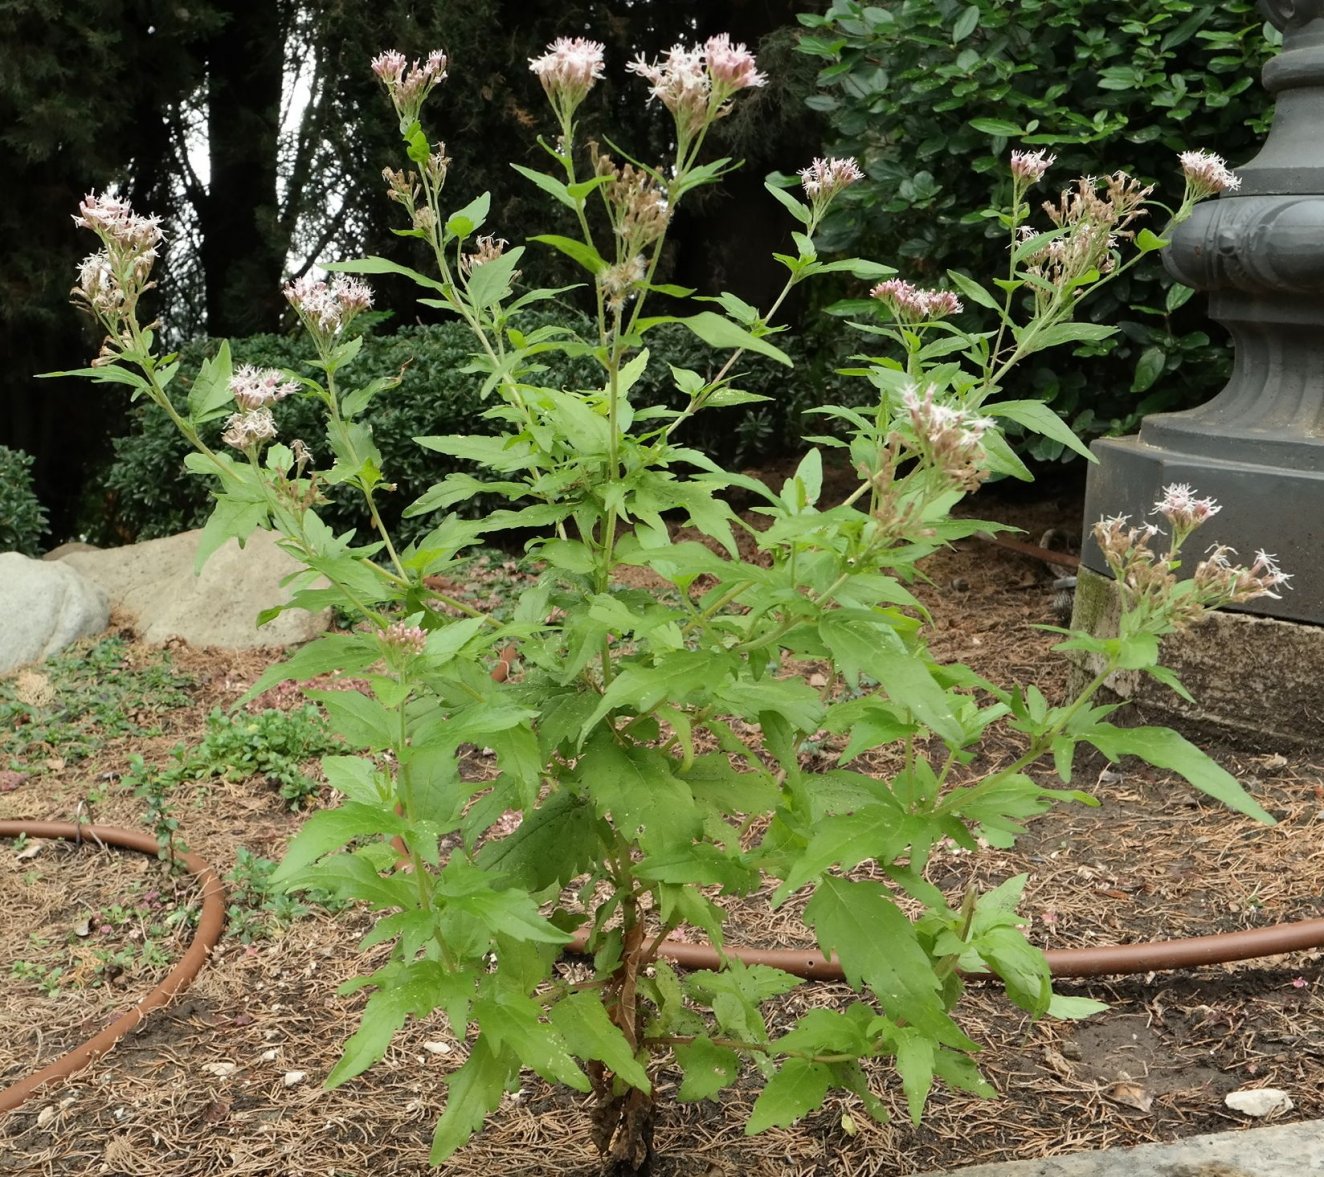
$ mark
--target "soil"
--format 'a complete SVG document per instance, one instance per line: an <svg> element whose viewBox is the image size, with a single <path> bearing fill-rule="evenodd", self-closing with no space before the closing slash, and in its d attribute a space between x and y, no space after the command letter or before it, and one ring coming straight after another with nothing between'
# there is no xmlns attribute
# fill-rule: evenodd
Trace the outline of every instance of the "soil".
<svg viewBox="0 0 1324 1177"><path fill-rule="evenodd" d="M796 1126L746 1138L742 1129L758 1087L748 1080L711 1102L670 1102L677 1075L662 1073L656 1177L855 1177L917 1173L1003 1159L1037 1158L1253 1126L1222 1101L1235 1088L1282 1087L1296 1104L1278 1120L1324 1118L1324 985L1318 951L1175 973L1057 983L1058 991L1107 1001L1111 1009L1080 1023L1028 1019L992 986L971 984L958 1014L999 1097L984 1101L938 1085L921 1126L911 1125L895 1076L880 1066L870 1082L894 1113L890 1124L875 1124L852 1097L838 1094ZM439 1018L405 1027L378 1067L330 1093L320 1083L356 1026L364 995L338 996L339 984L371 968L354 947L373 922L364 910L316 911L279 925L260 906L240 916L190 991L89 1069L0 1120L0 1172L18 1175L350 1175L425 1173L432 1128L446 1100L442 1079L464 1055ZM1078 761L1075 784L1099 798L1099 808L1065 805L1033 823L1014 849L940 855L929 875L952 894L1026 873L1025 912L1035 941L1048 948L1180 937L1324 916L1324 755L1286 749L1252 754L1205 744L1280 821L1267 828L1223 809L1168 774L1131 762ZM152 986L186 940L193 896L148 859L85 847L0 843L6 914L0 922L0 1083L12 1082L85 1038ZM57 748L26 752L21 767L0 750L0 818L69 819L78 811L105 823L142 826L144 805L120 784L132 753L164 766L175 744L200 740L211 708L232 706L265 667L265 656L172 646L170 663L190 679L187 705L154 717L159 735L107 734L85 758L66 764ZM971 539L928 559L919 593L935 617L934 649L996 680L1036 684L1051 698L1063 690L1066 666L1039 625L1059 623L1052 570L1036 560ZM590 1144L584 1098L529 1077L446 1170L460 1175L589 1175L602 1171ZM275 859L299 824L271 783L185 780L171 795L182 838L225 875L241 850ZM1051 530L1078 538L1082 508L1078 488L1066 485L1031 499L985 490L970 505L974 515L1017 524L1035 544ZM809 945L792 902L772 916L758 894L733 908L732 943ZM774 1024L846 998L843 986L805 983L771 1012ZM72 969L50 994L33 970ZM299 698L287 690L260 701L292 706ZM1012 753L993 743L984 763Z"/></svg>

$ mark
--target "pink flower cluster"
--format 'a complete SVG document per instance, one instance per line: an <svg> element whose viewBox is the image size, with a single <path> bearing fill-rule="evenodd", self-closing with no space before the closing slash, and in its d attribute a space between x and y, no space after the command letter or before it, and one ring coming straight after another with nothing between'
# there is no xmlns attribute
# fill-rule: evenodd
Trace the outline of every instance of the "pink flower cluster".
<svg viewBox="0 0 1324 1177"><path fill-rule="evenodd" d="M902 392L902 403L909 417L919 449L946 478L956 486L966 490L975 490L985 476L986 453L983 444L983 436L995 425L991 419L978 416L964 409L936 402L934 387L928 386L921 393L914 385Z"/></svg>
<svg viewBox="0 0 1324 1177"><path fill-rule="evenodd" d="M424 101L435 85L446 77L447 58L443 52L434 49L423 61L408 62L403 54L395 50L381 52L371 63L372 70L384 84L393 103L402 119L415 120Z"/></svg>
<svg viewBox="0 0 1324 1177"><path fill-rule="evenodd" d="M879 283L871 289L870 296L886 305L898 319L908 322L927 321L959 313L964 309L958 297L949 291L919 289L907 281L900 279L890 279Z"/></svg>
<svg viewBox="0 0 1324 1177"><path fill-rule="evenodd" d="M541 57L530 59L530 68L538 77L548 97L556 108L567 118L582 101L592 87L605 76L603 44L583 38L571 38L561 37L552 42Z"/></svg>
<svg viewBox="0 0 1324 1177"><path fill-rule="evenodd" d="M274 418L269 408L260 407L233 414L227 420L221 437L224 443L236 449L245 452L263 442L272 440L278 435Z"/></svg>
<svg viewBox="0 0 1324 1177"><path fill-rule="evenodd" d="M627 66L628 70L645 78L651 85L651 95L671 111L682 134L690 138L705 125L728 112L727 100L740 90L764 86L768 79L757 70L754 56L744 44L733 43L726 33L708 39L704 45L687 46L678 43L662 58L649 64L641 55Z"/></svg>
<svg viewBox="0 0 1324 1177"><path fill-rule="evenodd" d="M1155 505L1152 513L1163 515L1171 525L1175 536L1182 538L1222 509L1212 498L1197 499L1190 485L1182 483L1173 483L1164 488L1164 496Z"/></svg>
<svg viewBox="0 0 1324 1177"><path fill-rule="evenodd" d="M1041 180L1048 169L1056 160L1056 156L1051 155L1042 149L1034 152L1024 151L1013 151L1011 155L1010 169L1014 179L1027 187Z"/></svg>
<svg viewBox="0 0 1324 1177"><path fill-rule="evenodd" d="M839 192L864 178L855 158L832 158L827 159L815 158L810 166L802 169L799 173L805 193L815 205L825 205Z"/></svg>
<svg viewBox="0 0 1324 1177"><path fill-rule="evenodd" d="M372 305L371 289L359 280L337 273L329 281L306 276L296 279L284 288L284 295L294 308L309 331L320 341L328 341L339 335L355 316Z"/></svg>
<svg viewBox="0 0 1324 1177"><path fill-rule="evenodd" d="M159 218L138 216L127 201L105 194L90 193L80 202L78 214L72 218L78 227L89 229L100 238L103 248L83 259L78 268L78 283L72 292L116 337L121 333L123 317L132 311L140 294L148 288L151 269L158 256L158 247L163 238Z"/></svg>
<svg viewBox="0 0 1324 1177"><path fill-rule="evenodd" d="M1160 529L1152 524L1130 525L1127 515L1102 519L1093 526L1093 536L1114 576L1127 609L1148 608L1163 616L1173 627L1181 628L1200 618L1206 611L1266 596L1275 598L1292 577L1280 569L1274 556L1259 550L1250 568L1232 563L1233 549L1223 544L1212 545L1194 570L1189 589L1178 591L1178 554L1183 539L1222 508L1211 498L1198 498L1188 484L1170 484L1154 509L1172 524L1173 535L1166 555L1157 555L1149 545Z"/></svg>
<svg viewBox="0 0 1324 1177"><path fill-rule="evenodd" d="M251 365L241 365L234 372L229 383L231 393L237 405L243 410L252 410L267 407L297 391L299 386L296 380L284 380L282 372L275 369L259 369Z"/></svg>
<svg viewBox="0 0 1324 1177"><path fill-rule="evenodd" d="M1241 180L1229 169L1222 156L1200 149L1180 153L1178 158L1190 193L1196 200L1226 191L1235 191L1240 188Z"/></svg>
<svg viewBox="0 0 1324 1177"><path fill-rule="evenodd" d="M409 626L402 622L397 621L386 628L382 636L386 643L390 646L408 653L417 654L423 653L426 646L427 632L419 626Z"/></svg>

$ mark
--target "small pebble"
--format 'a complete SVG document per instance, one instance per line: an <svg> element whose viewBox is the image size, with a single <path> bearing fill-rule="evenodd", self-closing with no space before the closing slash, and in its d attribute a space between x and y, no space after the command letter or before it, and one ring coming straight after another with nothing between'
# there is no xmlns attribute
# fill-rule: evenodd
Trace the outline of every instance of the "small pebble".
<svg viewBox="0 0 1324 1177"><path fill-rule="evenodd" d="M951 581L951 587L954 591L961 592L967 592L970 588L969 582L963 577L958 576Z"/></svg>

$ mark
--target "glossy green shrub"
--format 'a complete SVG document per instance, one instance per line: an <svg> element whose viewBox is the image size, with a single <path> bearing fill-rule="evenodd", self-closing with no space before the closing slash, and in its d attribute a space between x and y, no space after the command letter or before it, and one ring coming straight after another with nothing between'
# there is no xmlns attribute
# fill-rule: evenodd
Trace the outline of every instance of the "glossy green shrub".
<svg viewBox="0 0 1324 1177"><path fill-rule="evenodd" d="M929 286L950 268L977 275L1004 271L1004 230L991 214L975 211L1001 183L1011 148L1047 148L1058 157L1041 190L1048 196L1077 176L1108 174L1124 158L1132 174L1170 186L1175 178L1174 152L1197 147L1219 152L1235 167L1255 154L1266 130L1271 98L1258 84L1259 71L1280 40L1249 1L1140 0L1121 9L1102 0L905 0L881 8L852 0L833 0L825 15L802 14L801 50L822 60L821 91L809 104L828 115L835 131L834 154L857 156L869 180L846 193L825 230L824 246L901 260L903 274ZM1083 312L1085 320L1121 326L1115 338L1027 362L1009 394L1046 400L1084 437L1131 430L1143 414L1199 404L1223 385L1230 363L1222 331L1204 316L1204 299L1173 283L1156 259L1100 293ZM1051 438L1033 437L1024 446L1036 458L1054 458L1065 451Z"/></svg>
<svg viewBox="0 0 1324 1177"><path fill-rule="evenodd" d="M497 424L480 417L486 407L476 399L482 380L469 372L472 338L460 323L407 327L366 347L357 368L364 381L399 374L401 384L376 398L367 416L397 488L380 502L385 521L408 541L435 525L429 516L402 519L401 510L443 474L465 464L439 462L413 442L415 436L454 432L495 432ZM183 473L187 444L163 413L136 409L132 433L114 440L114 461L103 482L107 492L102 518L90 522L91 537L100 543L131 542L155 538L202 526L212 507L206 484ZM822 402L827 388L838 383L826 363L817 368L792 344L799 366L790 377L773 361L757 356L742 358L738 386L772 399L749 407L733 408L690 422L687 440L724 460L742 463L784 451L799 441L802 411ZM667 324L650 336L651 361L637 388L636 400L680 402L667 365L705 372L712 364L710 352L683 327ZM313 353L305 337L263 336L235 340L232 346L236 362L305 372ZM279 403L275 410L283 437L302 437L315 452L325 448L319 405L297 397ZM369 521L361 499L343 487L332 487L324 516L336 531L365 527ZM191 341L180 352L181 371L170 391L182 406L202 363L216 354L220 340ZM557 369L553 378L571 385L591 378L588 362L553 355L546 362ZM466 513L482 516L498 504L481 498L463 506ZM218 444L221 420L204 427L210 444Z"/></svg>
<svg viewBox="0 0 1324 1177"><path fill-rule="evenodd" d="M39 550L38 541L47 529L47 518L45 510L36 496L31 473L33 458L24 452L0 446L0 551L14 551L30 556L36 556Z"/></svg>

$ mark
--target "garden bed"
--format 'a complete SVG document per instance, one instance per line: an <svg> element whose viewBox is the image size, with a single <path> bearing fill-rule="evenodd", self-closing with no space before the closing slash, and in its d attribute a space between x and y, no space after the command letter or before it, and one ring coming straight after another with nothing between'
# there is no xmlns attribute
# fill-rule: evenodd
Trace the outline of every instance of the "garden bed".
<svg viewBox="0 0 1324 1177"><path fill-rule="evenodd" d="M367 967L354 948L372 920L363 910L327 911L270 894L262 873L298 826L279 781L260 775L237 780L199 770L172 784L168 804L188 845L231 879L232 928L192 989L90 1069L0 1120L0 1172L37 1175L380 1174L424 1172L433 1125L445 1099L441 1079L464 1055L438 1018L406 1027L379 1065L332 1093L320 1086L362 1009L363 995L337 997L336 986ZM715 1102L671 1103L676 1077L662 1074L658 1177L896 1174L1162 1140L1247 1125L1222 1103L1228 1090L1261 1085L1287 1089L1297 1106L1286 1118L1324 1117L1324 986L1317 952L1169 974L1058 984L1058 990L1108 1000L1111 1010L1081 1023L1032 1022L991 987L972 985L957 1016L983 1050L981 1066L1002 1097L988 1102L938 1087L923 1125L911 1126L895 1076L878 1067L872 1083L895 1113L890 1125L874 1124L850 1096L836 1095L799 1125L747 1139L742 1128L756 1089L737 1085ZM952 893L1029 873L1024 910L1036 943L1054 949L1220 932L1324 915L1318 879L1324 862L1324 758L1287 749L1249 755L1211 749L1280 821L1269 829L1229 812L1154 768L1080 760L1077 781L1103 804L1063 807L1035 822L1013 851L937 853L929 877ZM0 925L0 1082L10 1082L92 1032L157 981L162 957L177 957L188 935L192 895L148 860L89 848L0 842L7 917ZM103 696L50 665L26 677L24 705L14 704L15 679L0 684L8 744L0 754L0 818L69 819L80 813L103 823L142 827L145 803L125 786L134 752L161 769L180 764L171 749L204 741L212 709L232 706L266 665L263 656L174 648L161 655L126 640L114 651L95 645L105 680L140 674L142 694L132 702ZM920 594L935 616L934 650L1000 681L1036 682L1050 696L1062 690L1065 669L1037 624L1057 622L1051 571L1030 559L971 540L929 560ZM446 1172L520 1175L597 1173L583 1098L529 1076ZM1023 526L1034 543L1052 527L1078 532L1081 503L1075 494L1015 502L985 491L973 511ZM771 914L759 894L733 904L732 943L808 945L793 902ZM773 1021L845 999L846 989L806 982L772 1010ZM519 572L498 559L476 591L499 594ZM298 694L284 689L256 706L300 707ZM982 756L1011 754L994 742Z"/></svg>

